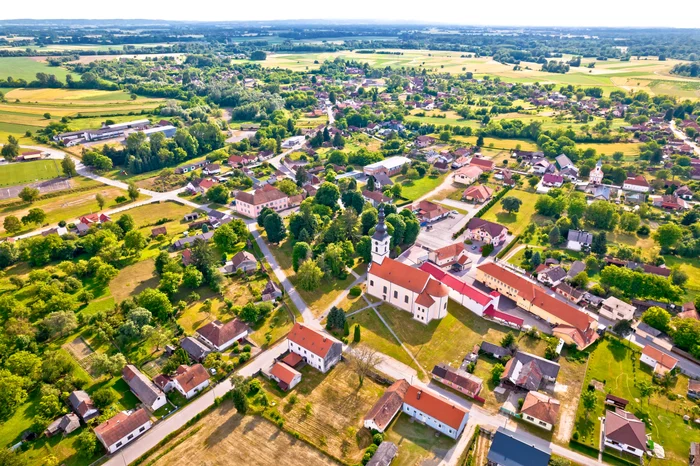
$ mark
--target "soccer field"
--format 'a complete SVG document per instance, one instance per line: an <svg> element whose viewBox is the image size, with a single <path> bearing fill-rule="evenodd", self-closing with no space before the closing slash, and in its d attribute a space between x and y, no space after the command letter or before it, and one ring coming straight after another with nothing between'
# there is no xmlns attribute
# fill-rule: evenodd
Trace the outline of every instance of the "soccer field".
<svg viewBox="0 0 700 466"><path fill-rule="evenodd" d="M60 168L60 162L56 160L39 160L41 161L22 162L0 165L0 186L11 186L43 180L46 180L58 177L61 173Z"/></svg>

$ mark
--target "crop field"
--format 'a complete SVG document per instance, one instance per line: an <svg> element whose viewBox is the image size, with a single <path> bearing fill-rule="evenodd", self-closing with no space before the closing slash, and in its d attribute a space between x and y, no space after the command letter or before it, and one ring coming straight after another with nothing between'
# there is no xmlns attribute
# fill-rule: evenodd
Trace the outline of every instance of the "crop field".
<svg viewBox="0 0 700 466"><path fill-rule="evenodd" d="M61 175L61 171L59 161L55 160L42 160L38 161L14 163L0 166L0 186L13 186L43 180L52 179Z"/></svg>
<svg viewBox="0 0 700 466"><path fill-rule="evenodd" d="M42 63L27 57L2 57L0 60L0 78L5 79L10 76L15 79L26 79L28 82L36 79L36 74L41 72L49 74L54 74L59 80L64 81L69 72L67 69L60 67L52 67L45 63Z"/></svg>

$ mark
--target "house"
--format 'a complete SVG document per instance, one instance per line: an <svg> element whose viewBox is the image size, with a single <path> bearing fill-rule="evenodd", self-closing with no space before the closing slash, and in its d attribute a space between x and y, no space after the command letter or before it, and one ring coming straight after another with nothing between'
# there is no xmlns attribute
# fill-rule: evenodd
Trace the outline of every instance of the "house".
<svg viewBox="0 0 700 466"><path fill-rule="evenodd" d="M651 367L656 375L662 376L676 368L678 363L677 359L650 345L646 345L643 349L640 358L641 362Z"/></svg>
<svg viewBox="0 0 700 466"><path fill-rule="evenodd" d="M250 329L246 323L236 318L225 323L215 320L196 330L198 338L215 350L221 352L233 345L234 342L243 340L250 332Z"/></svg>
<svg viewBox="0 0 700 466"><path fill-rule="evenodd" d="M205 175L213 175L221 173L221 166L218 164L208 164L202 169L202 173Z"/></svg>
<svg viewBox="0 0 700 466"><path fill-rule="evenodd" d="M469 397L473 398L477 396L481 390L484 382L479 378L461 369L455 369L445 364L440 363L435 366L431 373L431 378Z"/></svg>
<svg viewBox="0 0 700 466"><path fill-rule="evenodd" d="M155 238L161 235L167 235L167 230L165 226L161 226L159 227L153 228L151 231L151 238Z"/></svg>
<svg viewBox="0 0 700 466"><path fill-rule="evenodd" d="M342 354L342 343L334 338L297 322L288 335L288 347L289 351L297 354L303 358L305 362L320 371L324 373L328 371L340 361Z"/></svg>
<svg viewBox="0 0 700 466"><path fill-rule="evenodd" d="M537 280L549 286L553 287L559 285L562 281L567 276L567 272L560 266L545 268L537 273Z"/></svg>
<svg viewBox="0 0 700 466"><path fill-rule="evenodd" d="M208 232L191 236L184 237L177 240L173 243L173 248L176 250L184 249L184 248L198 240L201 240L207 242L213 237L214 233L212 230Z"/></svg>
<svg viewBox="0 0 700 466"><path fill-rule="evenodd" d="M625 191L630 191L634 192L647 193L651 190L650 186L646 179L642 175L638 175L634 177L629 177L624 181L622 189Z"/></svg>
<svg viewBox="0 0 700 466"><path fill-rule="evenodd" d="M175 173L178 174L183 174L188 173L203 167L207 165L209 162L205 160L202 160L202 161L190 164L175 168Z"/></svg>
<svg viewBox="0 0 700 466"><path fill-rule="evenodd" d="M568 231L566 249L577 251L584 250L590 248L593 239L593 235L588 232L580 230L572 230L574 229Z"/></svg>
<svg viewBox="0 0 700 466"><path fill-rule="evenodd" d="M454 182L466 185L470 185L480 178L483 171L479 166L475 165L468 165L456 171L454 175Z"/></svg>
<svg viewBox="0 0 700 466"><path fill-rule="evenodd" d="M696 400L700 399L700 381L698 380L693 379L689 379L687 394L688 397Z"/></svg>
<svg viewBox="0 0 700 466"><path fill-rule="evenodd" d="M520 351L516 351L515 355L506 363L504 371L501 378L501 382L531 391L536 391L555 381L561 366L556 363L532 354Z"/></svg>
<svg viewBox="0 0 700 466"><path fill-rule="evenodd" d="M579 260L575 260L571 265L567 273L568 278L572 278L579 274L580 273L586 270L586 266L585 263Z"/></svg>
<svg viewBox="0 0 700 466"><path fill-rule="evenodd" d="M461 198L468 202L483 203L489 201L493 195L493 189L488 186L484 185L476 185L468 187L463 193Z"/></svg>
<svg viewBox="0 0 700 466"><path fill-rule="evenodd" d="M542 179L542 185L548 187L553 187L558 188L562 186L564 181L563 177L559 175L549 173L545 173Z"/></svg>
<svg viewBox="0 0 700 466"><path fill-rule="evenodd" d="M613 406L617 408L626 409L626 407L629 403L629 401L625 399L611 394L606 394L605 404L609 406Z"/></svg>
<svg viewBox="0 0 700 466"><path fill-rule="evenodd" d="M402 156L391 156L377 162L365 166L363 169L364 174L368 176L372 176L378 173L383 173L390 177L399 174L404 165L408 165L412 162L409 158Z"/></svg>
<svg viewBox="0 0 700 466"><path fill-rule="evenodd" d="M70 413L60 417L47 426L44 432L45 437L52 437L61 431L65 436L76 430L80 427L80 418L75 413Z"/></svg>
<svg viewBox="0 0 700 466"><path fill-rule="evenodd" d="M398 447L395 443L387 441L383 441L377 448L371 459L366 463L366 466L389 466L398 453Z"/></svg>
<svg viewBox="0 0 700 466"><path fill-rule="evenodd" d="M102 213L98 214L91 214L83 216L79 218L80 223L85 225L100 224L111 221L111 219L109 215Z"/></svg>
<svg viewBox="0 0 700 466"><path fill-rule="evenodd" d="M556 293L577 304L582 300L584 293L574 288L566 282L561 282L553 289Z"/></svg>
<svg viewBox="0 0 700 466"><path fill-rule="evenodd" d="M92 400L86 391L81 390L75 390L69 396L68 401L73 412L74 412L85 422L97 416L99 413Z"/></svg>
<svg viewBox="0 0 700 466"><path fill-rule="evenodd" d="M689 461L689 466L700 466L700 443L695 442L691 442L690 446Z"/></svg>
<svg viewBox="0 0 700 466"><path fill-rule="evenodd" d="M451 266L458 263L461 266L471 261L468 257L467 250L464 243L458 242L429 252L428 256L428 260L441 267Z"/></svg>
<svg viewBox="0 0 700 466"><path fill-rule="evenodd" d="M479 167L482 171L487 172L493 171L495 167L495 163L491 160L481 158L477 157L473 157L470 162L470 166L474 166Z"/></svg>
<svg viewBox="0 0 700 466"><path fill-rule="evenodd" d="M269 375L271 379L277 382L281 390L286 391L290 390L299 383L301 382L302 374L293 368L283 362L277 361L272 366L269 371Z"/></svg>
<svg viewBox="0 0 700 466"><path fill-rule="evenodd" d="M689 204L683 199L674 195L661 195L659 196L650 196L653 205L660 208L670 210L686 210L690 208L690 204Z"/></svg>
<svg viewBox="0 0 700 466"><path fill-rule="evenodd" d="M131 412L121 412L94 428L94 432L97 438L103 445L109 454L113 453L151 428L152 424L148 413L144 408Z"/></svg>
<svg viewBox="0 0 700 466"><path fill-rule="evenodd" d="M567 155L563 154L558 155L560 156L555 157L555 160L560 170L563 170L567 168L575 168L574 164Z"/></svg>
<svg viewBox="0 0 700 466"><path fill-rule="evenodd" d="M207 178L203 178L190 181L186 186L187 191L192 194L206 194L208 190L212 187L217 183L215 180Z"/></svg>
<svg viewBox="0 0 700 466"><path fill-rule="evenodd" d="M606 410L605 417L602 423L602 433L604 440L604 448L611 448L622 452L629 453L641 457L647 450L647 440L645 424L631 413L618 408L614 410Z"/></svg>
<svg viewBox="0 0 700 466"><path fill-rule="evenodd" d="M429 273L390 258L389 254L391 237L388 233L384 221L384 210L380 207L378 224L371 239L372 245L372 258L367 275L367 292L371 295L410 313L419 322L426 324L435 319L443 318L447 313L447 303L449 291L447 287L432 277Z"/></svg>
<svg viewBox="0 0 700 466"><path fill-rule="evenodd" d="M595 167L589 174L589 182L596 185L602 183L604 176L602 169L602 159L599 159Z"/></svg>
<svg viewBox="0 0 700 466"><path fill-rule="evenodd" d="M271 280L269 279L261 293L261 297L262 301L271 301L276 299L282 296L282 292L276 284Z"/></svg>
<svg viewBox="0 0 700 466"><path fill-rule="evenodd" d="M151 411L155 411L166 404L167 400L164 392L157 386L145 375L137 369L134 365L128 364L122 369L122 377L126 382L132 392L141 402L145 407Z"/></svg>
<svg viewBox="0 0 700 466"><path fill-rule="evenodd" d="M693 196L693 193L688 186L685 185L678 188L674 191L674 195L681 198L682 199L687 201L692 200Z"/></svg>
<svg viewBox="0 0 700 466"><path fill-rule="evenodd" d="M535 174L543 175L547 173L553 173L555 170L555 166L545 159L541 158L533 162L532 167Z"/></svg>
<svg viewBox="0 0 700 466"><path fill-rule="evenodd" d="M400 379L393 383L384 393L367 414L364 419L364 427L370 430L376 430L383 433L400 410L401 410L409 384L406 380Z"/></svg>
<svg viewBox="0 0 700 466"><path fill-rule="evenodd" d="M423 148L427 147L435 143L436 139L430 136L421 135L416 138L416 147Z"/></svg>
<svg viewBox="0 0 700 466"><path fill-rule="evenodd" d="M386 196L380 191L374 190L376 191L362 190L362 196L365 202L369 202L375 208L382 204L392 203L392 199Z"/></svg>
<svg viewBox="0 0 700 466"><path fill-rule="evenodd" d="M567 179L572 182L574 182L578 181L579 173L578 169L574 167L570 167L564 169L559 172L559 175L566 179Z"/></svg>
<svg viewBox="0 0 700 466"><path fill-rule="evenodd" d="M677 317L682 318L689 319L700 320L700 315L697 310L693 301L682 304L682 309L680 313L678 313Z"/></svg>
<svg viewBox="0 0 700 466"><path fill-rule="evenodd" d="M372 175L375 181L375 186L379 191L386 186L392 186L394 183L385 172L381 171L377 171Z"/></svg>
<svg viewBox="0 0 700 466"><path fill-rule="evenodd" d="M488 355L496 359L500 359L506 356L511 356L513 352L509 349L486 341L483 341L480 346L480 352Z"/></svg>
<svg viewBox="0 0 700 466"><path fill-rule="evenodd" d="M560 402L557 400L537 391L530 391L526 395L522 406L520 412L522 419L546 430L552 430L557 420L560 407Z"/></svg>
<svg viewBox="0 0 700 466"><path fill-rule="evenodd" d="M239 214L251 218L257 218L263 208L267 207L278 212L288 208L288 196L278 189L270 185L266 185L262 188L258 189L251 193L243 191L239 191L235 197L235 211Z"/></svg>
<svg viewBox="0 0 700 466"><path fill-rule="evenodd" d="M191 366L181 365L176 369L176 374L173 378L173 384L175 389L183 395L186 399L190 399L209 385L209 374L205 367L201 364L195 364Z"/></svg>
<svg viewBox="0 0 700 466"><path fill-rule="evenodd" d="M522 439L518 433L508 430L503 427L499 427L494 436L487 457L487 466L548 466L551 455L551 449L537 446L529 440Z"/></svg>
<svg viewBox="0 0 700 466"><path fill-rule="evenodd" d="M240 251L235 255L234 255L230 261L227 261L225 265L218 270L225 275L237 273L240 270L246 273L256 272L258 265L256 258L250 253L246 251Z"/></svg>
<svg viewBox="0 0 700 466"><path fill-rule="evenodd" d="M405 394L402 412L424 424L453 439L457 439L461 434L468 421L468 410L451 402L432 392L426 389L414 386L409 386Z"/></svg>
<svg viewBox="0 0 700 466"><path fill-rule="evenodd" d="M187 352L191 359L197 362L202 362L211 351L211 349L201 342L195 338L189 336L184 338L180 342L180 346Z"/></svg>
<svg viewBox="0 0 700 466"><path fill-rule="evenodd" d="M449 211L439 205L429 201L423 200L417 204L413 204L410 208L416 215L420 223L431 223L439 220L449 215Z"/></svg>
<svg viewBox="0 0 700 466"><path fill-rule="evenodd" d="M504 243L506 239L508 231L505 226L476 217L474 217L466 224L465 235L466 239L482 242L486 244L491 244L495 247L497 247Z"/></svg>
<svg viewBox="0 0 700 466"><path fill-rule="evenodd" d="M636 309L635 307L613 296L611 296L604 300L600 309L600 315L614 321L626 320L633 321Z"/></svg>

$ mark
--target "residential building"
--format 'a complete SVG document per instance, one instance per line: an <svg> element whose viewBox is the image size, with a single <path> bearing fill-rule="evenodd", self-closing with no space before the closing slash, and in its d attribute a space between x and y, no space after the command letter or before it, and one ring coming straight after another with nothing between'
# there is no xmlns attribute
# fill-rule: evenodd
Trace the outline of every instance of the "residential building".
<svg viewBox="0 0 700 466"><path fill-rule="evenodd" d="M387 441L383 441L378 447L372 457L366 465L367 466L389 466L398 453L398 447L395 443Z"/></svg>
<svg viewBox="0 0 700 466"><path fill-rule="evenodd" d="M466 185L470 185L474 183L481 175L483 171L479 166L475 165L467 165L460 169L455 172L454 177L454 181Z"/></svg>
<svg viewBox="0 0 700 466"><path fill-rule="evenodd" d="M491 244L495 247L497 247L504 243L507 237L508 230L505 226L476 217L474 217L466 224L465 237L470 240L482 242L486 244Z"/></svg>
<svg viewBox="0 0 700 466"><path fill-rule="evenodd" d="M677 359L648 344L643 349L640 357L640 361L652 368L655 374L662 376L676 368L678 363Z"/></svg>
<svg viewBox="0 0 700 466"><path fill-rule="evenodd" d="M489 201L492 197L494 192L493 189L486 185L473 185L464 190L461 198L468 202L483 203Z"/></svg>
<svg viewBox="0 0 700 466"><path fill-rule="evenodd" d="M691 442L690 446L689 461L689 466L700 466L700 443L695 442Z"/></svg>
<svg viewBox="0 0 700 466"><path fill-rule="evenodd" d="M553 287L559 285L562 281L567 276L567 272L563 268L559 266L553 267L548 267L541 265L542 269L537 271L537 277L538 281Z"/></svg>
<svg viewBox="0 0 700 466"><path fill-rule="evenodd" d="M125 445L141 435L151 428L152 424L150 417L147 411L143 408L132 412L121 412L94 428L94 432L97 438L103 445L110 455Z"/></svg>
<svg viewBox="0 0 700 466"><path fill-rule="evenodd" d="M560 407L560 402L555 399L537 391L530 391L525 397L523 404L520 411L522 419L546 430L552 430L557 420Z"/></svg>
<svg viewBox="0 0 700 466"><path fill-rule="evenodd" d="M183 395L186 399L190 399L209 385L209 374L205 367L201 364L195 364L191 366L181 365L177 369L176 374L173 378L173 384L175 389Z"/></svg>
<svg viewBox="0 0 700 466"><path fill-rule="evenodd" d="M410 208L416 215L418 219L421 223L431 223L442 219L449 215L449 211L443 207L435 203L424 200L416 204L413 204Z"/></svg>
<svg viewBox="0 0 700 466"><path fill-rule="evenodd" d="M330 336L312 329L302 324L297 322L288 335L288 347L289 351L297 354L303 358L306 363L324 373L329 370L340 361L342 354L342 343Z"/></svg>
<svg viewBox="0 0 700 466"><path fill-rule="evenodd" d="M600 309L600 315L614 321L626 320L633 321L636 308L633 306L613 296L611 296L604 300Z"/></svg>
<svg viewBox="0 0 700 466"><path fill-rule="evenodd" d="M240 319L236 318L225 323L215 320L196 330L198 338L216 351L223 351L232 346L234 342L243 340L250 332L250 327Z"/></svg>
<svg viewBox="0 0 700 466"><path fill-rule="evenodd" d="M547 384L555 382L560 368L559 364L532 354L520 351L516 351L515 355L506 363L504 371L501 378L502 382L530 391L535 391L545 388Z"/></svg>
<svg viewBox="0 0 700 466"><path fill-rule="evenodd" d="M568 278L572 278L579 274L580 272L584 272L586 270L586 266L585 263L579 260L575 260L571 265L567 273Z"/></svg>
<svg viewBox="0 0 700 466"><path fill-rule="evenodd" d="M543 176L542 181L542 185L548 187L553 187L557 188L562 186L564 181L564 177L554 174L548 173Z"/></svg>
<svg viewBox="0 0 700 466"><path fill-rule="evenodd" d="M693 199L693 191L686 185L685 185L678 188L674 191L674 195L681 198L682 199L688 201Z"/></svg>
<svg viewBox="0 0 700 466"><path fill-rule="evenodd" d="M203 167L207 165L209 162L205 160L204 160L190 164L178 167L175 168L175 173L178 174L183 174L188 173Z"/></svg>
<svg viewBox="0 0 700 466"><path fill-rule="evenodd" d="M584 250L590 248L593 239L593 235L589 232L578 230L572 230L574 229L568 231L566 249L577 251Z"/></svg>
<svg viewBox="0 0 700 466"><path fill-rule="evenodd" d="M85 422L97 416L99 413L92 400L86 391L81 390L75 390L69 396L68 401L73 412L74 412Z"/></svg>
<svg viewBox="0 0 700 466"><path fill-rule="evenodd" d="M477 396L481 390L483 385L483 380L463 370L453 368L448 365L440 363L435 366L431 373L431 378L469 397L473 398Z"/></svg>
<svg viewBox="0 0 700 466"><path fill-rule="evenodd" d="M494 161L477 157L473 157L470 161L470 166L475 166L479 167L482 171L487 172L493 171L495 167Z"/></svg>
<svg viewBox="0 0 700 466"><path fill-rule="evenodd" d="M45 428L44 435L47 437L52 437L61 431L65 436L76 430L80 427L80 418L75 413L70 413L62 416L55 420Z"/></svg>
<svg viewBox="0 0 700 466"><path fill-rule="evenodd" d="M488 355L496 359L500 359L506 356L512 356L512 350L483 340L479 348L480 352Z"/></svg>
<svg viewBox="0 0 700 466"><path fill-rule="evenodd" d="M240 191L236 194L235 201L235 211L239 214L251 218L257 218L263 208L267 207L278 212L288 208L288 196L278 189L270 185L266 185L262 188L258 189L251 193L250 192Z"/></svg>
<svg viewBox="0 0 700 466"><path fill-rule="evenodd" d="M541 159L534 160L532 164L533 170L535 174L543 175L549 173L553 173L557 170L554 165L544 158L539 158Z"/></svg>
<svg viewBox="0 0 700 466"><path fill-rule="evenodd" d="M164 392L157 386L145 375L141 372L133 365L129 364L124 367L122 371L122 377L126 382L132 392L148 410L155 411L166 404L167 400Z"/></svg>
<svg viewBox="0 0 700 466"><path fill-rule="evenodd" d="M111 221L111 219L109 215L102 213L98 214L91 214L83 216L79 218L80 223L85 225L100 224Z"/></svg>
<svg viewBox="0 0 700 466"><path fill-rule="evenodd" d="M167 235L167 229L164 225L159 227L153 228L151 231L151 236L152 238L156 238L161 235Z"/></svg>
<svg viewBox="0 0 700 466"><path fill-rule="evenodd" d="M416 138L416 147L423 148L427 147L435 143L436 139L430 136L421 135Z"/></svg>
<svg viewBox="0 0 700 466"><path fill-rule="evenodd" d="M230 261L227 261L225 265L219 269L224 275L237 273L240 270L246 273L256 272L258 265L256 258L248 251L240 251L235 255L234 255Z"/></svg>
<svg viewBox="0 0 700 466"><path fill-rule="evenodd" d="M374 190L376 191L362 190L362 196L365 201L370 203L373 207L377 207L381 204L391 203L392 199L386 196L380 191Z"/></svg>
<svg viewBox="0 0 700 466"><path fill-rule="evenodd" d="M190 181L186 186L186 190L192 194L206 194L209 189L215 185L218 184L214 179L203 178Z"/></svg>
<svg viewBox="0 0 700 466"><path fill-rule="evenodd" d="M563 154L558 155L560 156L555 157L555 160L560 170L563 170L567 168L575 168L574 164L567 155Z"/></svg>
<svg viewBox="0 0 700 466"><path fill-rule="evenodd" d="M554 291L561 296L576 304L577 304L584 298L584 293L573 287L566 282L562 282L554 288Z"/></svg>
<svg viewBox="0 0 700 466"><path fill-rule="evenodd" d="M218 164L208 164L202 169L202 173L205 175L213 175L221 173L221 166Z"/></svg>
<svg viewBox="0 0 700 466"><path fill-rule="evenodd" d="M443 318L447 313L447 302L449 293L447 287L431 277L429 273L390 258L389 254L391 238L387 231L384 219L384 210L380 207L378 224L371 239L372 245L372 260L367 271L367 293L410 313L419 322L426 324L435 319Z"/></svg>
<svg viewBox="0 0 700 466"><path fill-rule="evenodd" d="M302 378L302 374L293 368L280 361L276 361L269 370L269 377L273 380L277 382L281 390L286 391L290 390L300 383Z"/></svg>
<svg viewBox="0 0 700 466"><path fill-rule="evenodd" d="M468 410L462 407L457 405L426 389L414 386L409 386L405 394L402 412L424 424L451 438L456 439L460 436L468 420Z"/></svg>
<svg viewBox="0 0 700 466"><path fill-rule="evenodd" d="M187 352L191 359L197 362L202 362L207 355L211 353L211 349L203 343L195 338L189 336L184 338L180 342L180 346Z"/></svg>
<svg viewBox="0 0 700 466"><path fill-rule="evenodd" d="M377 171L372 175L375 181L375 187L379 190L383 189L386 186L392 186L394 183L386 173L381 171Z"/></svg>
<svg viewBox="0 0 700 466"><path fill-rule="evenodd" d="M687 394L688 397L696 400L700 399L700 381L698 380L693 379L689 379Z"/></svg>
<svg viewBox="0 0 700 466"><path fill-rule="evenodd" d="M377 162L367 165L363 169L364 174L370 176L379 173L383 173L388 176L393 176L399 174L403 166L412 163L409 158L401 156L391 156Z"/></svg>
<svg viewBox="0 0 700 466"><path fill-rule="evenodd" d="M604 419L602 423L602 435L604 439L604 448L612 448L621 452L629 453L637 456L642 457L647 450L647 438L645 424L631 413L618 408L615 410L606 410Z"/></svg>
<svg viewBox="0 0 700 466"><path fill-rule="evenodd" d="M282 296L282 292L278 286L270 279L266 284L261 293L261 297L262 301L269 301L274 300Z"/></svg>
<svg viewBox="0 0 700 466"><path fill-rule="evenodd" d="M364 427L370 430L376 430L383 433L401 409L403 404L406 393L410 385L406 380L400 379L393 383L384 393L367 414L364 419Z"/></svg>
<svg viewBox="0 0 700 466"><path fill-rule="evenodd" d="M522 439L518 433L508 430L503 427L499 427L492 441L487 457L487 466L548 466L552 451L548 448L537 446L528 440Z"/></svg>
<svg viewBox="0 0 700 466"><path fill-rule="evenodd" d="M177 250L183 249L195 242L197 240L201 240L207 242L213 237L214 233L213 231L208 231L208 232L182 238L176 240L173 244L173 248Z"/></svg>
<svg viewBox="0 0 700 466"><path fill-rule="evenodd" d="M622 189L625 191L629 191L643 193L648 193L651 189L649 184L642 174L637 176L628 178L624 181Z"/></svg>
<svg viewBox="0 0 700 466"><path fill-rule="evenodd" d="M606 395L605 403L606 405L615 407L620 408L624 410L629 403L629 401L625 399L611 394Z"/></svg>
<svg viewBox="0 0 700 466"><path fill-rule="evenodd" d="M458 242L429 252L428 259L435 264L441 267L446 267L451 266L454 264L458 264L463 265L470 261L465 244L462 242Z"/></svg>

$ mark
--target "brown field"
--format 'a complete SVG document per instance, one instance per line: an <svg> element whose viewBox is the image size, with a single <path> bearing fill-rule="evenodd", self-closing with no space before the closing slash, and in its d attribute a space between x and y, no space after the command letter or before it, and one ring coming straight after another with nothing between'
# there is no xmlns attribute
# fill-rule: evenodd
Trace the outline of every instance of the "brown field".
<svg viewBox="0 0 700 466"><path fill-rule="evenodd" d="M147 288L156 288L158 285L158 279L155 275L155 265L153 259L148 259L126 267L120 271L116 278L111 281L109 285L110 291L117 302L120 302L129 297L137 294Z"/></svg>
<svg viewBox="0 0 700 466"><path fill-rule="evenodd" d="M153 455L143 464L157 466L186 466L197 464L209 466L239 464L267 466L328 465L338 464L307 444L278 429L274 424L258 416L249 416L243 417L237 414L230 401L226 401L218 408L194 425L170 441L165 448Z"/></svg>

